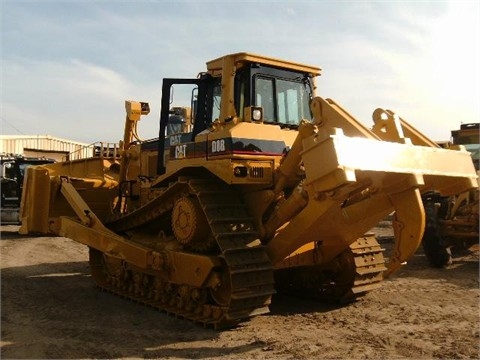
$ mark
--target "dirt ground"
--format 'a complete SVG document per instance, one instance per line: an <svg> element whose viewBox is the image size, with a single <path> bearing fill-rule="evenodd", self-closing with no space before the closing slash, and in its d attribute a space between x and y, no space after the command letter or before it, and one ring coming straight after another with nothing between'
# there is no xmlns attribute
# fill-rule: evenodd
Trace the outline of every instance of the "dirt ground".
<svg viewBox="0 0 480 360"><path fill-rule="evenodd" d="M187 359L390 359L468 358L478 359L480 338L479 325L479 258L478 247L456 255L454 265L447 269L431 269L421 250L400 271L384 282L381 288L368 294L358 302L344 306L319 304L313 301L281 296L274 296L270 314L254 318L233 329L220 332L202 328L187 321L170 317L163 313L98 290L89 275L87 248L69 239L58 237L20 237L15 228L2 226L1 238L1 357L5 359L18 358L154 358Z"/></svg>

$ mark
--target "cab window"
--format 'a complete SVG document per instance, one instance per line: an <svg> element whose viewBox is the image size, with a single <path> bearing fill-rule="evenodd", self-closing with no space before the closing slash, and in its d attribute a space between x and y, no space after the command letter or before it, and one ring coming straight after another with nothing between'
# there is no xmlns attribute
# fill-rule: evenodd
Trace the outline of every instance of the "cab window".
<svg viewBox="0 0 480 360"><path fill-rule="evenodd" d="M275 121L275 115L274 92L273 79L257 77L256 82L256 105L263 107L263 112L264 120L270 122Z"/></svg>
<svg viewBox="0 0 480 360"><path fill-rule="evenodd" d="M298 125L301 119L310 119L309 99L308 95L305 91L302 83L277 79L277 88L278 110L278 122L291 125Z"/></svg>
<svg viewBox="0 0 480 360"><path fill-rule="evenodd" d="M255 78L255 105L263 108L264 122L273 122L286 125L291 125L295 126L299 124L302 119L306 119L311 120L311 115L309 106L310 100L310 96L307 90L304 82L291 79L284 79L257 75Z"/></svg>

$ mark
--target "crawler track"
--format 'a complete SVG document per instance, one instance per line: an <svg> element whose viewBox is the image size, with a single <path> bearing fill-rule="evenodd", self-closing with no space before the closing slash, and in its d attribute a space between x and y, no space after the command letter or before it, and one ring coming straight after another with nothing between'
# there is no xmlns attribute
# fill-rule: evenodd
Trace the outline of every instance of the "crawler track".
<svg viewBox="0 0 480 360"><path fill-rule="evenodd" d="M379 287L383 277L383 273L386 269L382 249L373 235L367 234L353 243L330 263L323 266L312 266L294 267L275 271L277 288L281 292L297 296L308 297L327 301L350 302L370 291Z"/></svg>
<svg viewBox="0 0 480 360"><path fill-rule="evenodd" d="M98 286L110 292L154 307L179 317L192 320L205 326L220 328L231 326L250 316L268 312L268 305L274 290L273 270L263 246L253 244L258 237L252 221L238 194L220 181L211 179L192 179L174 184L167 188L163 194L145 206L125 216L124 222L119 218L106 225L116 231L130 231L147 223L158 220L170 214L175 201L183 196L193 196L197 198L209 224L210 232L206 237L214 237L216 244L214 251L224 265L217 270L222 279L222 285L217 289L193 287L169 282L167 273L134 267L126 261L108 256L94 249L90 249L90 264L93 277Z"/></svg>

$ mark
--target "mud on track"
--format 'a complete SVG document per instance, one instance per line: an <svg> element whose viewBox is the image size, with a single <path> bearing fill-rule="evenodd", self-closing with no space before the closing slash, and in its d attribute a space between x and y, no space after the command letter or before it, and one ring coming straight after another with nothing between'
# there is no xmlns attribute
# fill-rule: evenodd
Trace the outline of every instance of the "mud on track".
<svg viewBox="0 0 480 360"><path fill-rule="evenodd" d="M306 359L332 358L351 359L382 359L479 358L479 298L479 264L478 247L456 255L454 265L448 269L431 269L421 251L378 290L371 292L358 302L342 307L282 296L274 296L270 314L254 318L231 330L220 332L199 327L193 324L98 290L89 275L87 247L68 239L59 237L22 237L15 233L15 228L2 226L0 245L1 255L1 357L5 359L16 358L156 358L185 359Z"/></svg>

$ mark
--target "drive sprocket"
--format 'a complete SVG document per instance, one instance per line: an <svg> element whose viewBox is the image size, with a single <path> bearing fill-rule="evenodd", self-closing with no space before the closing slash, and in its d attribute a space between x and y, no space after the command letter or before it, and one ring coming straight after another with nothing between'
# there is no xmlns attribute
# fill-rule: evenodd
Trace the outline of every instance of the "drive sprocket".
<svg viewBox="0 0 480 360"><path fill-rule="evenodd" d="M172 213L172 230L178 242L188 248L201 253L206 252L215 246L215 240L210 234L209 224L198 199L193 196L184 196L177 200L174 205Z"/></svg>

